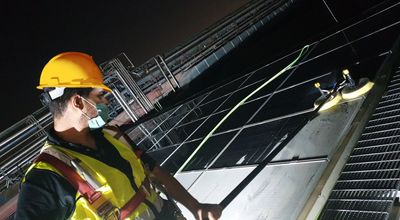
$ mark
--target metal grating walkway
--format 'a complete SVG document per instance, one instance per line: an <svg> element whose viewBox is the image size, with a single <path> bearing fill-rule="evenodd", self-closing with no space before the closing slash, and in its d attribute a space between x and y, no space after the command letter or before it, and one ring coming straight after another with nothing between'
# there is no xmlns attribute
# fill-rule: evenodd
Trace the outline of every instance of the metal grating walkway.
<svg viewBox="0 0 400 220"><path fill-rule="evenodd" d="M382 97L378 105L370 119L365 129L342 171L342 172L333 189L321 214L319 219L388 219L400 186L400 97L400 71L397 71L390 81L386 92Z"/></svg>

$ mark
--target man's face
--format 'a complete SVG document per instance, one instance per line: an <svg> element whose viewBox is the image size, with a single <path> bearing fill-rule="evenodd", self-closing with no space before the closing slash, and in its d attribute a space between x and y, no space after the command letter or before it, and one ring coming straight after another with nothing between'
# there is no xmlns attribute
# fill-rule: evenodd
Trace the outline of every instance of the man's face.
<svg viewBox="0 0 400 220"><path fill-rule="evenodd" d="M101 104L99 103L108 104L108 101L106 97L105 97L108 93L108 92L101 89L95 88L89 93L88 97L84 98L82 98L83 109L81 110L84 112L91 118L96 117L98 114L96 108L96 104Z"/></svg>
<svg viewBox="0 0 400 220"><path fill-rule="evenodd" d="M102 89L94 88L89 94L89 96L87 98L95 104L99 104L101 103L108 104L108 101L105 96L109 93L107 92Z"/></svg>

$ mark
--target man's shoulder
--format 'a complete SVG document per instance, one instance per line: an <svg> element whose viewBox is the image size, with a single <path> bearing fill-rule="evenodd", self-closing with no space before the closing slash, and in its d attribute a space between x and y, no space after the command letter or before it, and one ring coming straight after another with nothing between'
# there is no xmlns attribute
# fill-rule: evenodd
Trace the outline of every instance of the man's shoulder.
<svg viewBox="0 0 400 220"><path fill-rule="evenodd" d="M25 184L32 185L36 186L48 191L57 193L66 194L64 193L70 194L74 194L77 192L76 191L73 187L69 182L69 181L59 174L53 171L44 169L39 169L34 167L26 174L24 182L23 181L22 186Z"/></svg>
<svg viewBox="0 0 400 220"><path fill-rule="evenodd" d="M74 189L63 177L56 173L49 170L45 170L32 168L25 177L25 181L21 185L18 197L18 202L16 214L16 219L64 219L68 216L70 216L74 209L76 193Z"/></svg>

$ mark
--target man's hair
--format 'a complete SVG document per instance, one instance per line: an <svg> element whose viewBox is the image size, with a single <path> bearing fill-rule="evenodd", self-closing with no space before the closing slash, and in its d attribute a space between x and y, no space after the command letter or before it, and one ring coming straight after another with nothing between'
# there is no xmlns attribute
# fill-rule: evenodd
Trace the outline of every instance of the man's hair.
<svg viewBox="0 0 400 220"><path fill-rule="evenodd" d="M64 111L66 110L67 104L71 97L77 94L85 98L89 96L89 93L94 89L90 88L65 88L62 96L55 99L51 101L48 105L49 109L53 116L53 117L57 118L63 115Z"/></svg>

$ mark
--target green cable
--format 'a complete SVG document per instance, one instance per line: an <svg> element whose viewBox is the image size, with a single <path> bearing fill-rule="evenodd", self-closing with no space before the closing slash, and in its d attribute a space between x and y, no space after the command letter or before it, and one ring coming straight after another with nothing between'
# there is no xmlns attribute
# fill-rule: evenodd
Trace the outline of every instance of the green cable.
<svg viewBox="0 0 400 220"><path fill-rule="evenodd" d="M180 173L193 157L201 148L207 141L212 135L220 126L236 109L242 105L252 96L264 87L281 75L286 71L292 67L302 56L305 51L309 49L309 45L305 45L302 49L300 53L296 59L294 60L287 66L281 70L275 75L252 92L232 108L222 119L208 134L198 146L195 150L184 163L178 170L176 173Z"/></svg>

